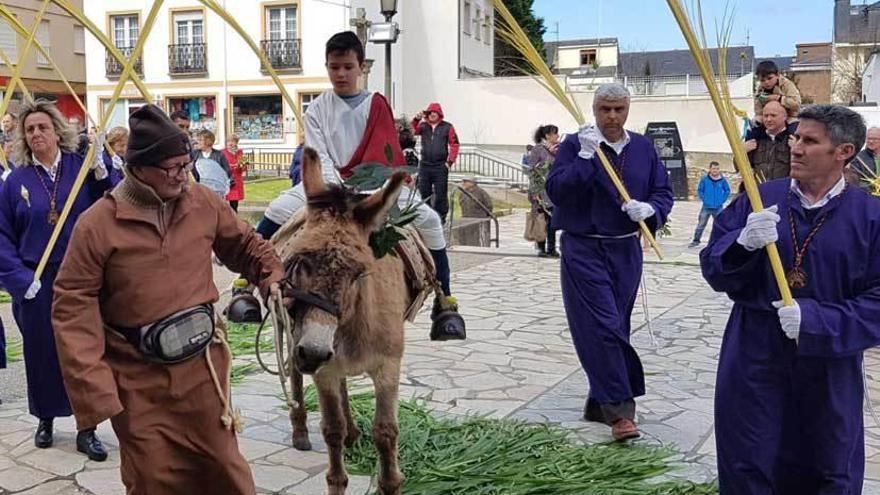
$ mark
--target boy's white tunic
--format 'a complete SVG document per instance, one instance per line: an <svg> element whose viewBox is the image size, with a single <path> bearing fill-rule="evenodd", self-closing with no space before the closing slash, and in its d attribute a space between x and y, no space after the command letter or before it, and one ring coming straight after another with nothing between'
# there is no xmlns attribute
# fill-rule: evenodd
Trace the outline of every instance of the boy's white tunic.
<svg viewBox="0 0 880 495"><path fill-rule="evenodd" d="M320 158L323 180L328 184L333 183L338 184L342 182L338 170L344 168L348 164L361 142L366 129L373 97L375 93L371 93L353 109L347 102L332 91L326 91L310 104L304 117L305 123L305 145L316 150ZM285 191L269 205L265 213L268 219L280 225L284 224L300 209L307 204L302 183L296 186ZM432 250L438 250L447 247L441 222L438 214L425 203L418 207L418 215L414 225L421 235L427 247ZM401 191L398 201L401 209L408 205L411 193L405 186ZM414 202L421 201L416 191Z"/></svg>

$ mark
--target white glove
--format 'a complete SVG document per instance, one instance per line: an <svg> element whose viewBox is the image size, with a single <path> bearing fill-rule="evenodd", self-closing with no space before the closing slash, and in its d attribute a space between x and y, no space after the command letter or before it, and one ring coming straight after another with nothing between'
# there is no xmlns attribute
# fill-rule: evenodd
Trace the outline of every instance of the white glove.
<svg viewBox="0 0 880 495"><path fill-rule="evenodd" d="M633 222L640 222L654 215L656 210L648 203L635 200L630 200L622 205L621 210L627 214Z"/></svg>
<svg viewBox="0 0 880 495"><path fill-rule="evenodd" d="M24 299L29 300L34 299L41 288L41 282L38 280L34 280L27 290L24 296Z"/></svg>
<svg viewBox="0 0 880 495"><path fill-rule="evenodd" d="M594 125L585 125L579 129L578 136L581 148L578 154L578 156L587 160L592 159L599 147L600 137L598 130Z"/></svg>
<svg viewBox="0 0 880 495"><path fill-rule="evenodd" d="M783 331L789 339L797 340L799 336L802 316L800 307L795 299L792 306L783 306L782 300L772 302L772 304L777 310L777 314Z"/></svg>
<svg viewBox="0 0 880 495"><path fill-rule="evenodd" d="M115 169L120 170L122 169L124 165L122 157L118 155L114 155L112 158L112 165Z"/></svg>
<svg viewBox="0 0 880 495"><path fill-rule="evenodd" d="M103 131L96 134L93 146L95 147L94 156L89 168L93 171L96 180L104 180L109 174L103 162L103 158L104 144L106 139L106 135Z"/></svg>
<svg viewBox="0 0 880 495"><path fill-rule="evenodd" d="M778 235L776 224L780 221L780 217L777 213L778 208L776 204L759 212L754 212L748 215L746 224L736 241L749 251L753 251L763 248L767 245L777 241Z"/></svg>

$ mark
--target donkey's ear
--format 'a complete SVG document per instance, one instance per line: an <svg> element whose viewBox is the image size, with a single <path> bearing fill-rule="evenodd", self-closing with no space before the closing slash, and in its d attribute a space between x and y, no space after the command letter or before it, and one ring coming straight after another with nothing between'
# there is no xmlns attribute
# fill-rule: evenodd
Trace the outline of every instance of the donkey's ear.
<svg viewBox="0 0 880 495"><path fill-rule="evenodd" d="M357 204L354 210L354 217L358 222L362 224L367 232L372 232L382 224L384 223L385 217L389 211L397 202L406 173L402 172L398 172L393 175L387 185L374 193L366 199Z"/></svg>
<svg viewBox="0 0 880 495"><path fill-rule="evenodd" d="M306 198L313 198L325 193L327 189L322 176L320 159L317 152L312 148L306 147L303 151L301 169L302 181Z"/></svg>

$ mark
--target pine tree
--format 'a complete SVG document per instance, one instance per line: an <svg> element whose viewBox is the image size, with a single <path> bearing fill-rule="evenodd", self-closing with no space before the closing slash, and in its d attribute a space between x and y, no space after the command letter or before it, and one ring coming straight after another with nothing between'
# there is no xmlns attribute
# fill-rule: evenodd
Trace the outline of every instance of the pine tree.
<svg viewBox="0 0 880 495"><path fill-rule="evenodd" d="M523 29L539 53L545 56L543 36L546 30L543 18L535 16L532 8L534 0L502 0L505 5ZM496 35L494 48L495 64L495 76L504 76L521 75L525 64L521 64L521 57L514 48L507 44ZM500 22L498 14L496 13L496 22Z"/></svg>

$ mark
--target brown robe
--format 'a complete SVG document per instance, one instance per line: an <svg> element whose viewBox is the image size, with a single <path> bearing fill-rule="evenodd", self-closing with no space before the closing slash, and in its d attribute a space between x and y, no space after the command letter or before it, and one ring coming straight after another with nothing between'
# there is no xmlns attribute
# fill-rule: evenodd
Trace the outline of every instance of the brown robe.
<svg viewBox="0 0 880 495"><path fill-rule="evenodd" d="M122 479L129 495L156 495L192 493L219 494L255 494L251 471L238 449L235 433L220 424L224 409L202 354L172 366L145 361L134 347L118 334L106 331L103 325L135 327L151 323L182 309L217 301L219 294L213 280L212 250L229 269L243 274L266 293L270 284L282 278L281 264L273 250L248 224L237 218L228 204L202 185L194 184L177 199L163 204L153 190L130 175L79 218L54 287L53 319L60 363L79 429L90 428L109 418L120 442ZM211 355L225 391L229 359L223 346L211 345Z"/></svg>

